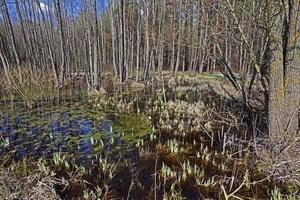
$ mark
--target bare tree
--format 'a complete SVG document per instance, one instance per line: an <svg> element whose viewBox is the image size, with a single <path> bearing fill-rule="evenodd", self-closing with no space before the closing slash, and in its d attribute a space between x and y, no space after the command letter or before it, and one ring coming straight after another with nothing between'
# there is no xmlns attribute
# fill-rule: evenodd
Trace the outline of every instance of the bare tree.
<svg viewBox="0 0 300 200"><path fill-rule="evenodd" d="M98 89L99 83L98 73L99 68L98 66L99 60L98 55L99 51L98 49L99 45L98 40L99 35L98 32L97 7L97 0L93 0L93 9L94 17L93 15L94 20L94 24L93 25L94 29L93 38L93 63L93 89Z"/></svg>
<svg viewBox="0 0 300 200"><path fill-rule="evenodd" d="M59 0L55 0L55 6L56 14L59 26L60 47L61 55L61 59L59 75L59 82L58 80L59 85L57 86L61 87L64 83L64 81L66 70L66 44L65 37L64 26L62 16L61 1Z"/></svg>
<svg viewBox="0 0 300 200"><path fill-rule="evenodd" d="M17 67L18 67L19 75L19 79L22 84L21 64L21 63L18 52L17 53L16 41L14 32L10 15L8 9L7 2L4 0L3 0L4 14L5 17L7 18L9 31L12 45L12 48L13 52Z"/></svg>

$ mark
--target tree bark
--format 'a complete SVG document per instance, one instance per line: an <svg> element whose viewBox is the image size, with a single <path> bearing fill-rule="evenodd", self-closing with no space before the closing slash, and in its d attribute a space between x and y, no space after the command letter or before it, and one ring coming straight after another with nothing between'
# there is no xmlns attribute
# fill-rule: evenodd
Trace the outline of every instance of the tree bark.
<svg viewBox="0 0 300 200"><path fill-rule="evenodd" d="M98 28L97 11L97 0L93 0L93 5L94 21L94 25L93 42L93 84L93 89L98 89L99 84L98 75L98 68L99 70L98 63L98 52L99 54L98 47L99 43L98 42Z"/></svg>
<svg viewBox="0 0 300 200"><path fill-rule="evenodd" d="M269 94L270 98L269 103L269 132L272 137L283 136L286 134L296 134L299 130L298 114L299 110L300 96L300 55L299 22L298 18L299 12L299 1L288 0L290 1L281 1L282 11L282 15L278 16L275 23L276 25L272 27L271 34L271 49L273 52L270 68L270 77ZM283 27L280 29L277 27Z"/></svg>
<svg viewBox="0 0 300 200"><path fill-rule="evenodd" d="M64 82L65 75L66 69L66 46L64 28L62 17L61 5L61 1L59 0L57 0L55 1L56 13L59 26L60 47L61 55L61 60L59 76L59 83L58 87L59 87L63 86Z"/></svg>

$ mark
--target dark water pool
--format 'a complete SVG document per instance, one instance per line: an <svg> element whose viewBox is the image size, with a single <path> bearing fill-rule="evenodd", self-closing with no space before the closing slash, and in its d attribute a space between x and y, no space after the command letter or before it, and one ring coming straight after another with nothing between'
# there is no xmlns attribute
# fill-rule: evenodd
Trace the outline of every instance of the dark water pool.
<svg viewBox="0 0 300 200"><path fill-rule="evenodd" d="M127 113L119 113L110 108L110 109L95 105L87 100L83 100L75 102L71 102L63 101L54 105L46 101L44 105L41 103L33 108L27 108L20 103L15 103L13 107L3 103L1 106L0 119L0 136L1 138L0 151L1 156L8 154L12 155L16 160L21 160L25 157L36 158L42 157L51 158L55 152L66 153L67 156L78 161L85 161L104 154L110 154L121 155L121 152L135 152L133 151L124 151L132 148L135 140L151 131L151 124L143 114ZM133 159L137 159L138 154L132 154Z"/></svg>

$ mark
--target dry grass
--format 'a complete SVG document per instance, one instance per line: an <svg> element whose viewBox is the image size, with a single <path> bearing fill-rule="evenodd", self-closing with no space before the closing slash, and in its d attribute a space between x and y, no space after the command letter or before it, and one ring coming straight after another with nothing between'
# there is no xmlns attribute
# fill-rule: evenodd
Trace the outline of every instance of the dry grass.
<svg viewBox="0 0 300 200"><path fill-rule="evenodd" d="M8 200L17 199L30 200L28 199L45 200L57 200L62 199L55 193L54 186L57 182L53 177L49 176L43 176L42 172L38 172L34 175L32 175L25 177L21 177L14 173L13 171L6 168L4 171L3 168L0 172L0 199L4 199Z"/></svg>
<svg viewBox="0 0 300 200"><path fill-rule="evenodd" d="M285 183L292 187L299 188L300 186L300 140L299 136L284 136L280 138L269 138L261 139L260 144L256 145L258 154L258 167L265 172L271 176L271 178L277 182Z"/></svg>
<svg viewBox="0 0 300 200"><path fill-rule="evenodd" d="M10 81L5 78L1 79L1 90L3 91L2 100L9 99L21 99L29 103L37 99L44 97L48 97L57 93L54 83L54 78L51 74L46 72L43 74L24 69L22 71L22 80L20 80L18 73L14 69L9 72Z"/></svg>

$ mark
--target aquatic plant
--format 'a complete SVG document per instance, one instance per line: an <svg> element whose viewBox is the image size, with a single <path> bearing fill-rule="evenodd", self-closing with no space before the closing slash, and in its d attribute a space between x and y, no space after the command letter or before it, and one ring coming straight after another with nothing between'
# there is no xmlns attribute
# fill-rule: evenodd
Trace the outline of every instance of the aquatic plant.
<svg viewBox="0 0 300 200"><path fill-rule="evenodd" d="M55 152L53 155L53 161L55 165L60 166L64 166L65 168L69 168L70 166L67 159L65 158L67 157L60 152Z"/></svg>
<svg viewBox="0 0 300 200"><path fill-rule="evenodd" d="M136 147L139 147L137 148L142 147L144 146L144 139L143 138L139 138L138 140L137 138Z"/></svg>
<svg viewBox="0 0 300 200"><path fill-rule="evenodd" d="M275 187L271 192L271 200L282 200L283 198L282 193L281 195L280 189L279 191L277 187Z"/></svg>
<svg viewBox="0 0 300 200"><path fill-rule="evenodd" d="M186 181L188 177L194 177L194 178L199 180L200 179L204 176L204 170L199 167L198 165L194 164L195 165L190 164L190 163L189 159L188 161L184 161L184 163L181 163L182 172L181 177L179 181L179 183L182 179L182 181Z"/></svg>
<svg viewBox="0 0 300 200"><path fill-rule="evenodd" d="M55 186L57 192L70 198L71 193L75 198L98 199L122 198L143 199L151 198L176 199L183 199L188 196L187 191L199 197L205 197L215 199L226 197L231 198L255 198L260 195L267 200L267 191L271 191L276 182L266 181L265 176L257 172L249 154L248 138L237 136L244 133L238 127L239 120L231 113L212 108L202 101L193 96L194 88L191 93L180 87L184 91L179 97L168 88L163 88L146 98L140 93L133 95L127 92L110 97L108 95L94 98L88 102L72 102L66 105L50 106L46 108L39 108L33 112L27 110L22 113L23 119L11 115L12 121L3 126L5 120L1 121L1 149L4 155L1 159L11 159L15 156L23 154L22 146L19 142L19 134L23 133L20 140L25 148L25 155L23 161L27 170L30 162L37 162L31 157L35 149L38 153L35 158L41 158L38 168L46 176L54 176L58 181ZM287 197L284 184L277 183L284 199ZM13 142L8 147L10 127L14 128ZM74 188L78 189L78 193L74 193Z"/></svg>
<svg viewBox="0 0 300 200"><path fill-rule="evenodd" d="M177 154L178 152L179 154L179 142L175 139L171 140L169 140L167 141L167 145L170 149L171 153Z"/></svg>
<svg viewBox="0 0 300 200"><path fill-rule="evenodd" d="M165 193L163 197L163 200L182 200L186 199L181 195L181 193L175 189L173 185L172 186L170 190L172 192Z"/></svg>
<svg viewBox="0 0 300 200"><path fill-rule="evenodd" d="M50 168L49 164L48 164L47 160L45 160L42 156L40 159L39 157L38 163L37 163L40 170L41 171L47 176L51 174L49 173L53 173L53 172ZM55 160L57 161L54 161L58 164L60 163L59 159L56 158Z"/></svg>
<svg viewBox="0 0 300 200"><path fill-rule="evenodd" d="M177 177L177 173L178 172L174 171L164 163L162 163L161 171L161 175L163 179L163 180L167 181L166 180L170 178Z"/></svg>
<svg viewBox="0 0 300 200"><path fill-rule="evenodd" d="M100 168L104 173L108 175L109 179L112 179L117 168L117 165L113 163L108 162L108 160L109 159L105 158L100 157L99 160L99 164Z"/></svg>
<svg viewBox="0 0 300 200"><path fill-rule="evenodd" d="M94 190L90 190L88 189L84 190L83 194L83 198L87 200L96 200L101 199L101 198L103 195L103 189L101 189L98 185L95 190L94 192Z"/></svg>

